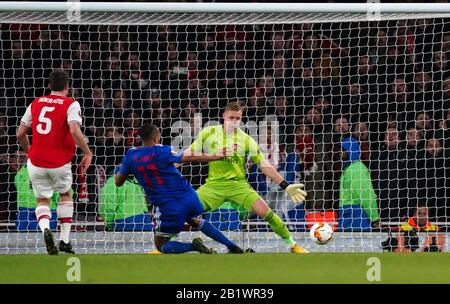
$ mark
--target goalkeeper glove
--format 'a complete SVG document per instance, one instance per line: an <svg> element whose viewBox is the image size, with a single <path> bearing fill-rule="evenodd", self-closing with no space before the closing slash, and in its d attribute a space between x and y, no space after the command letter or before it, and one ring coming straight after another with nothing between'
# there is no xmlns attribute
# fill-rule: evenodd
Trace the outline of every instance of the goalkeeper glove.
<svg viewBox="0 0 450 304"><path fill-rule="evenodd" d="M303 190L300 188L304 188L304 184L290 184L285 181L285 180L280 183L280 185L283 189L291 198L294 203L300 203L304 201L307 195L307 193Z"/></svg>

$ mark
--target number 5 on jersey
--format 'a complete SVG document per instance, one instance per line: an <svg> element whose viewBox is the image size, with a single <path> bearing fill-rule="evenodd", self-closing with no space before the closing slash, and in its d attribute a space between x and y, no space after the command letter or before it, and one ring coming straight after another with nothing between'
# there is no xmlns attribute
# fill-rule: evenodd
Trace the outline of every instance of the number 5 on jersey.
<svg viewBox="0 0 450 304"><path fill-rule="evenodd" d="M50 118L44 116L49 112L51 112L55 110L55 107L43 107L41 110L41 111L38 118L39 123L36 128L37 132L44 135L49 134L51 130L52 124L52 122Z"/></svg>

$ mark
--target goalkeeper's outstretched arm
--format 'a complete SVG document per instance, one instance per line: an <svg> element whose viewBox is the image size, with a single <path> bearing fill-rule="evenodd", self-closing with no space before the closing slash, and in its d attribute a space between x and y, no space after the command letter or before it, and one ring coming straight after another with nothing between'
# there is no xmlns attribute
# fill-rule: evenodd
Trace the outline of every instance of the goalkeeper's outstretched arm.
<svg viewBox="0 0 450 304"><path fill-rule="evenodd" d="M279 185L284 191L288 193L294 203L300 203L304 201L308 193L301 189L305 186L302 184L289 184L278 172L269 162L268 160L263 160L260 164L260 168L263 174L270 178L273 181Z"/></svg>

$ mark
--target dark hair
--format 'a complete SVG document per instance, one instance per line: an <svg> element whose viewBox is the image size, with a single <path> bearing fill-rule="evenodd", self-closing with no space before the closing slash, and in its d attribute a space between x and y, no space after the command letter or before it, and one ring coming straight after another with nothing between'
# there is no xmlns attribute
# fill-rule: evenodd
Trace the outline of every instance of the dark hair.
<svg viewBox="0 0 450 304"><path fill-rule="evenodd" d="M148 140L154 137L158 132L159 131L157 126L152 124L145 124L141 127L140 136L143 141L144 141Z"/></svg>
<svg viewBox="0 0 450 304"><path fill-rule="evenodd" d="M64 90L68 84L68 77L66 73L62 70L55 70L53 71L52 71L49 77L49 86L51 91L59 92Z"/></svg>

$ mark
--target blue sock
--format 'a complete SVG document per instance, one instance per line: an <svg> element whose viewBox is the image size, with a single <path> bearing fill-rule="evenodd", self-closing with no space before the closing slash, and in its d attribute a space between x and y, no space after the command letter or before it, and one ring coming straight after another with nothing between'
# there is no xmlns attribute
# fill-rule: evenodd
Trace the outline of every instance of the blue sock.
<svg viewBox="0 0 450 304"><path fill-rule="evenodd" d="M164 243L161 248L162 253L172 253L176 254L179 253L183 253L191 251L195 251L192 245L192 243L186 243L175 241L169 241L165 243Z"/></svg>
<svg viewBox="0 0 450 304"><path fill-rule="evenodd" d="M229 248L229 247L236 246L236 244L227 238L227 237L208 221L202 220L201 224L200 225L200 231L209 237L218 242L224 245Z"/></svg>

